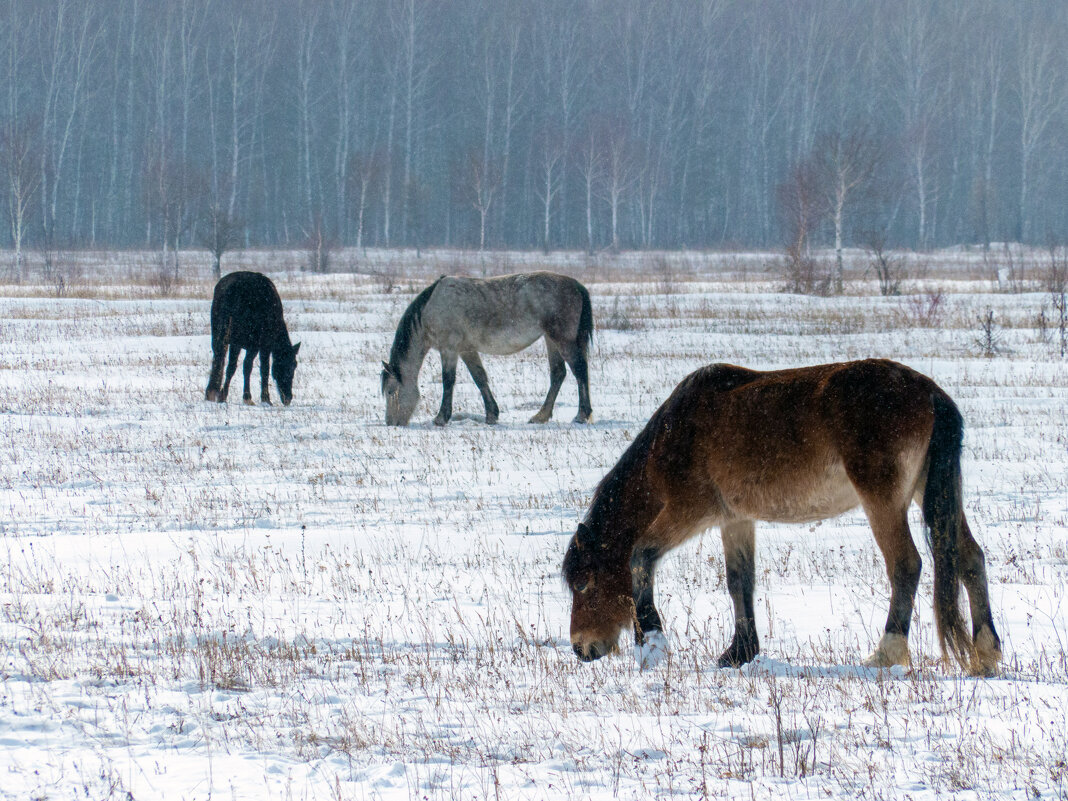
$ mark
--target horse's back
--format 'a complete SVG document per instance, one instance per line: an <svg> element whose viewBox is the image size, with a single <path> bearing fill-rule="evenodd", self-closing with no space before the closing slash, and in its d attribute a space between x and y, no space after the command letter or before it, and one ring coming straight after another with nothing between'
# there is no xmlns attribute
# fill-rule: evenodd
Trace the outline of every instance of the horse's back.
<svg viewBox="0 0 1068 801"><path fill-rule="evenodd" d="M731 365L712 365L687 376L666 404L659 423L664 432L660 466L668 485L714 486L730 512L741 517L788 522L822 519L844 512L862 502L866 493L886 493L900 499L910 497L922 470L933 423L932 394L942 393L933 381L903 365L883 360L866 360L760 373Z"/></svg>
<svg viewBox="0 0 1068 801"><path fill-rule="evenodd" d="M211 316L213 345L218 345L225 339L229 344L248 349L263 347L284 328L281 301L276 288L272 281L261 273L246 271L238 271L223 276L216 284L213 296Z"/></svg>
<svg viewBox="0 0 1068 801"><path fill-rule="evenodd" d="M430 329L433 340L454 351L476 350L483 353L507 355L528 347L544 334L554 338L575 337L579 324L584 290L579 282L569 277L546 272L502 275L486 279L447 276L440 279L422 314L422 323Z"/></svg>

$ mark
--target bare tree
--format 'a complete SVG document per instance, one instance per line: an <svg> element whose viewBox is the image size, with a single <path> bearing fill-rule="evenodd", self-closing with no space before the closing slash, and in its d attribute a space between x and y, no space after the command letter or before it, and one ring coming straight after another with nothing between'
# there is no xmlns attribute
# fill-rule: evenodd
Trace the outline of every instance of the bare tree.
<svg viewBox="0 0 1068 801"><path fill-rule="evenodd" d="M564 0L548 0L534 4L536 14L535 51L539 56L538 63L539 74L535 86L544 88L544 97L535 100L560 132L560 143L565 157L570 153L577 138L576 126L580 123L580 113L594 70L587 37L582 25L583 5ZM569 207L570 172L566 160L560 172L559 204L563 210ZM568 214L558 215L561 241L569 242ZM591 247L591 227L587 204L586 244Z"/></svg>
<svg viewBox="0 0 1068 801"><path fill-rule="evenodd" d="M586 132L579 155L579 162L578 167L584 181L585 197L585 207L586 248L588 254L592 254L594 249L593 241L593 188L600 182L604 164L603 158L598 145L594 129L591 125Z"/></svg>
<svg viewBox="0 0 1068 801"><path fill-rule="evenodd" d="M299 190L298 195L303 201L303 208L300 213L318 216L321 212L313 196L313 118L319 113L313 106L317 94L313 88L314 70L314 58L318 50L319 5L313 2L301 2L297 16L300 24L296 57L297 97L299 128Z"/></svg>
<svg viewBox="0 0 1068 801"><path fill-rule="evenodd" d="M317 215L313 221L309 229L305 232L306 266L309 271L316 273L324 274L330 271L334 251L336 243L333 237L329 234L323 221L321 215Z"/></svg>
<svg viewBox="0 0 1068 801"><path fill-rule="evenodd" d="M1017 18L1016 37L1017 77L1016 90L1020 108L1019 131L1020 174L1016 231L1017 240L1026 241L1032 236L1029 204L1032 176L1032 166L1036 151L1051 123L1058 116L1066 101L1064 68L1061 42L1063 30L1058 30L1027 20L1028 14L1023 13ZM1035 14L1040 20L1042 15Z"/></svg>
<svg viewBox="0 0 1068 801"><path fill-rule="evenodd" d="M637 166L632 147L624 127L618 122L607 126L601 143L604 167L601 173L600 195L609 203L611 247L615 251L620 250L619 219L622 202L633 187L637 174Z"/></svg>
<svg viewBox="0 0 1068 801"><path fill-rule="evenodd" d="M811 159L796 164L791 170L788 179L778 186L777 195L785 235L786 275L789 291L801 293L825 292L828 281L818 274L818 267L810 252L810 243L812 235L828 212L828 197L822 186L822 176Z"/></svg>
<svg viewBox="0 0 1068 801"><path fill-rule="evenodd" d="M27 230L27 223L31 202L40 185L41 174L37 167L37 148L38 132L27 124L20 129L12 120L2 132L0 142L0 165L7 189L8 213L12 242L14 247L15 277L20 284L24 279L23 262L23 243Z"/></svg>
<svg viewBox="0 0 1068 801"><path fill-rule="evenodd" d="M413 182L416 140L416 111L421 105L427 92L431 66L427 45L427 23L424 18L426 10L425 0L400 0L400 8L394 19L393 23L399 43L399 76L403 94L404 114L404 143L402 185L401 224L402 236L407 237L409 232L410 192Z"/></svg>
<svg viewBox="0 0 1068 801"><path fill-rule="evenodd" d="M863 130L853 129L845 133L837 132L822 135L817 141L814 151L816 177L821 190L826 196L825 204L831 216L834 232L835 266L833 279L834 291L840 294L843 290L843 236L847 204L855 193L871 178L877 162L878 152L871 136Z"/></svg>
<svg viewBox="0 0 1068 801"><path fill-rule="evenodd" d="M538 147L539 157L539 185L535 191L542 204L542 248L545 253L549 253L551 241L551 220L553 205L561 189L564 160L564 146L560 136L555 131L551 132L546 131L541 134Z"/></svg>
<svg viewBox="0 0 1068 801"><path fill-rule="evenodd" d="M939 66L938 58L945 45L945 29L936 18L937 8L924 0L903 0L901 5L886 5L889 33L886 38L889 61L899 78L891 84L896 90L894 98L902 116L903 138L911 181L915 194L917 221L917 242L921 248L926 247L929 237L929 208L932 198L933 117L941 110L945 88L938 80Z"/></svg>
<svg viewBox="0 0 1068 801"><path fill-rule="evenodd" d="M365 215L369 193L380 179L386 167L385 155L379 152L373 152L366 154L360 153L353 156L350 160L348 171L349 180L352 185L352 193L356 195L355 211L356 223L355 244L357 248L363 248L365 227Z"/></svg>
<svg viewBox="0 0 1068 801"><path fill-rule="evenodd" d="M243 223L229 214L218 202L213 202L208 210L202 230L201 244L213 255L213 275L218 280L221 276L221 262L225 253L239 246L242 240L243 232Z"/></svg>
<svg viewBox="0 0 1068 801"><path fill-rule="evenodd" d="M157 231L163 265L168 266L175 279L179 275L180 266L177 245L182 236L193 228L197 216L191 211L199 207L206 190L206 182L200 171L178 161L169 145L150 146L150 156L145 163L142 179L146 210Z"/></svg>
<svg viewBox="0 0 1068 801"><path fill-rule="evenodd" d="M472 204L479 215L479 251L485 250L486 240L486 225L489 213L501 182L501 171L499 162L495 159L486 159L483 155L471 154L468 163L468 169Z"/></svg>
<svg viewBox="0 0 1068 801"><path fill-rule="evenodd" d="M43 146L40 150L42 221L46 238L52 241L55 236L61 185L66 175L65 167L78 120L92 88L89 77L98 55L102 29L94 7L82 8L71 0L58 0L48 12L42 15L44 40L41 44L46 60L43 66L46 74L41 134Z"/></svg>

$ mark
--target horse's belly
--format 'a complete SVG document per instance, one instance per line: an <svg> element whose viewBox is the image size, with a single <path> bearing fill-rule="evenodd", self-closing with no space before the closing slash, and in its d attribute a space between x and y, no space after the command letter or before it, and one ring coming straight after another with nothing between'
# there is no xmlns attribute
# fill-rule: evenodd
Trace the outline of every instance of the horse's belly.
<svg viewBox="0 0 1068 801"><path fill-rule="evenodd" d="M835 464L818 473L799 480L777 480L753 481L737 491L727 499L729 507L737 516L771 522L800 523L822 520L840 515L858 506L861 500L840 463Z"/></svg>
<svg viewBox="0 0 1068 801"><path fill-rule="evenodd" d="M472 337L471 349L490 355L511 355L532 345L543 334L539 328L533 330L505 331L501 330L487 331L476 340Z"/></svg>

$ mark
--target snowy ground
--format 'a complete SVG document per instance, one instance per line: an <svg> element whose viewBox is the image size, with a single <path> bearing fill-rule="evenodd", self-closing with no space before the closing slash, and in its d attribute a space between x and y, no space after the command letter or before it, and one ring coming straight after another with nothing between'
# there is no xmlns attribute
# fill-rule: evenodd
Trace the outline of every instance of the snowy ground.
<svg viewBox="0 0 1068 801"><path fill-rule="evenodd" d="M303 344L291 408L208 404L202 399L210 361L207 278L167 287L127 257L112 255L81 264L68 280L0 287L0 798L271 799L574 798L1064 798L1068 788L1068 360L1061 358L1050 299L1038 280L999 287L970 254L929 262L898 298L880 298L873 282L852 281L845 298L782 295L757 256L611 258L495 256L489 266L475 256L377 255L362 275L311 276L295 271L301 256L246 255L232 262L271 270L283 294L290 329ZM921 583L912 635L915 668L884 673L857 667L879 636L890 595L881 560L860 512L814 526L761 526L758 535L758 624L764 655L742 671L713 668L732 626L719 539L713 532L664 560L658 591L673 650L666 665L640 673L628 643L618 657L578 664L567 643L568 601L558 573L563 551L596 483L679 379L698 366L717 360L768 368L878 355L901 360L933 377L956 398L967 420L965 486L968 514L987 554L993 605L1008 659L1000 679L971 679L936 662L929 569ZM440 397L438 360L431 356L421 377L424 401L409 429L386 429L377 384L397 320L416 288L441 272L516 269L536 264L565 269L588 281L599 325L590 371L596 424L572 426L578 398L570 375L550 425L526 425L549 381L542 347L485 362L502 411L500 425L485 427L478 393L465 373L457 383L454 422L443 430L429 424ZM985 343L980 321L990 309L994 324Z"/></svg>

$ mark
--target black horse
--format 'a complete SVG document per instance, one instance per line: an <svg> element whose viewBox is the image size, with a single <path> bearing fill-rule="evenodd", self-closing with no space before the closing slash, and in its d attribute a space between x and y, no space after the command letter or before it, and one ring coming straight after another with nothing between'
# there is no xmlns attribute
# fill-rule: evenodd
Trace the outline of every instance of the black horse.
<svg viewBox="0 0 1068 801"><path fill-rule="evenodd" d="M232 377L236 371L239 354L243 348L246 352L243 367L244 382L243 401L253 406L250 385L253 359L259 353L261 378L261 402L269 404L268 373L273 374L283 405L289 405L292 399L292 385L300 343L292 344L284 321L281 300L272 281L260 273L244 271L227 274L216 283L211 311L213 362L205 396L208 401L225 402ZM223 363L229 347L229 359L223 383Z"/></svg>

